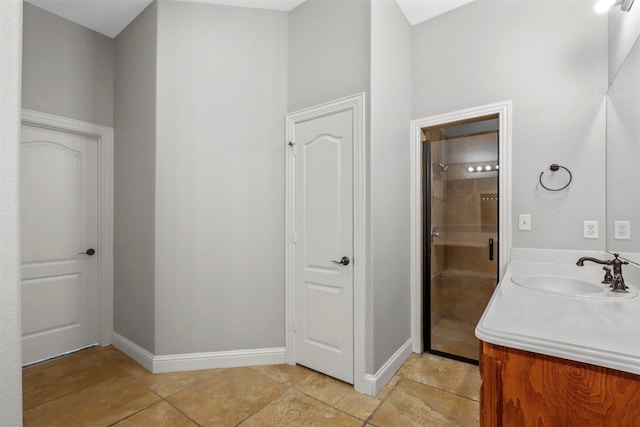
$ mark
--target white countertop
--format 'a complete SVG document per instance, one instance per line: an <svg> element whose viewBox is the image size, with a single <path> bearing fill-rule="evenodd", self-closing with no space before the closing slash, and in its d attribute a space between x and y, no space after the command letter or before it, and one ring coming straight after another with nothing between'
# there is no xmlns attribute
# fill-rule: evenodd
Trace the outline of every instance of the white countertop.
<svg viewBox="0 0 640 427"><path fill-rule="evenodd" d="M612 259L611 255L601 252L524 249L512 249L512 258L504 277L497 287L476 329L476 337L485 342L615 369L640 375L640 297L626 299L616 298L600 299L577 297L544 292L516 285L511 279L514 272L522 271L569 275L574 277L601 280L604 275L601 265L585 261L584 267L575 266L580 257L586 256L602 259ZM638 289L640 269L633 265L624 265L623 272L627 286Z"/></svg>

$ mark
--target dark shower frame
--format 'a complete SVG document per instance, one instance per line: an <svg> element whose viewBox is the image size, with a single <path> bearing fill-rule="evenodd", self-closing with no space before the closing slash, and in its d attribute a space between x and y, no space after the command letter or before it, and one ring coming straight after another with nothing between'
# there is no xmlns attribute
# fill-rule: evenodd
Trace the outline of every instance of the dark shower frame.
<svg viewBox="0 0 640 427"><path fill-rule="evenodd" d="M423 207L423 257L422 261L423 265L422 271L423 307L423 325L422 329L423 337L423 352L471 364L475 365L479 365L479 360L471 359L463 356L432 349L431 334L431 231L431 211L429 203L427 201L431 196L431 189L432 185L431 180L431 143L428 139L422 142L422 186L424 190L422 199ZM500 215L500 208L497 211L497 226L498 245L502 244L499 233ZM496 251L496 273L499 278L499 272L500 260L499 251ZM497 141L498 159L500 159L500 133L498 129L497 134ZM500 175L502 170L498 168L497 189L498 194L500 194ZM440 127L447 123L442 123ZM436 126L429 126L432 128Z"/></svg>

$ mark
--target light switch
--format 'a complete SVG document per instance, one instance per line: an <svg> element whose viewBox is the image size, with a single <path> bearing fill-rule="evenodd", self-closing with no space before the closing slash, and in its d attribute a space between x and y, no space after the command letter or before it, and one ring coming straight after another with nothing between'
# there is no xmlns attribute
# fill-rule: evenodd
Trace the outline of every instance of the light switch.
<svg viewBox="0 0 640 427"><path fill-rule="evenodd" d="M527 231L531 230L531 215L529 214L520 214L519 217L519 230L523 230Z"/></svg>

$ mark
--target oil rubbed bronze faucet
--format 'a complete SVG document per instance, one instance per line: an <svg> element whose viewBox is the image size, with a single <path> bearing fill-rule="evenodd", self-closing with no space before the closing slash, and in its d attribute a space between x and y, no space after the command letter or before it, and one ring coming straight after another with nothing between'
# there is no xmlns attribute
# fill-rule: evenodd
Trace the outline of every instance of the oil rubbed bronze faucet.
<svg viewBox="0 0 640 427"><path fill-rule="evenodd" d="M611 274L605 266L606 275L603 283L610 283L611 290L614 292L627 292L628 287L625 284L622 274L622 265L628 264L628 262L620 260L618 253L614 253L614 260L601 260L590 257L583 257L578 260L576 264L578 266L584 266L584 261L591 261L599 264L612 265L613 267L613 275L611 278Z"/></svg>

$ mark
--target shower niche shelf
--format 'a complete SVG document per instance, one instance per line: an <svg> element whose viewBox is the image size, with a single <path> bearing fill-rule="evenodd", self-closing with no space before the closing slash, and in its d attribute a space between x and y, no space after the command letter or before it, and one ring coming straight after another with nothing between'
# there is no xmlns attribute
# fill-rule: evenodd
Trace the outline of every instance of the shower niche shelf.
<svg viewBox="0 0 640 427"><path fill-rule="evenodd" d="M483 247L487 247L489 238L493 238L497 243L497 237L495 232L443 232L441 238L432 242L437 246L451 246L474 247L480 248Z"/></svg>

